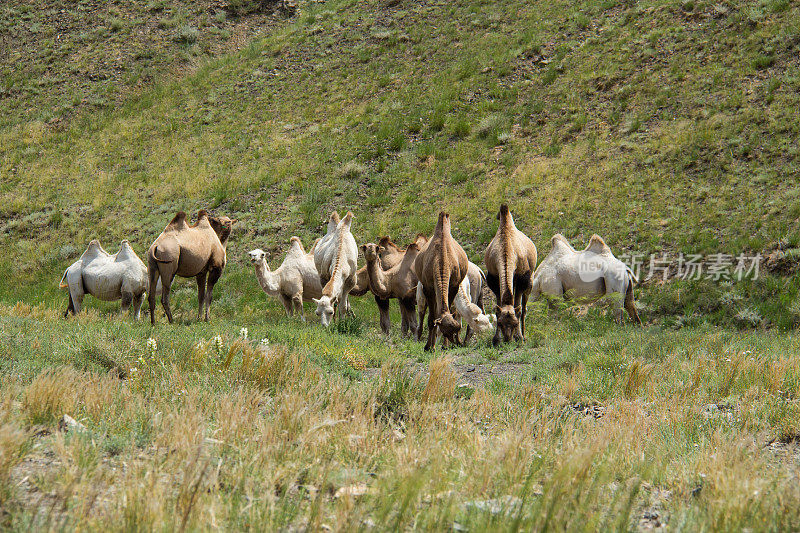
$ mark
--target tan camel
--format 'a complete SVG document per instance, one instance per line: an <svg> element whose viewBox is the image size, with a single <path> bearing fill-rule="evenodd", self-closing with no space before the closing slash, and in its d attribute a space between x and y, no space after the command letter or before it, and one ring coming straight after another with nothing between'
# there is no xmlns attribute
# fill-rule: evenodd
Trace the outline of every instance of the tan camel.
<svg viewBox="0 0 800 533"><path fill-rule="evenodd" d="M506 343L513 338L524 341L526 307L531 288L533 272L536 266L537 256L536 246L530 239L517 229L507 205L503 203L497 216L500 223L496 234L486 249L484 260L487 268L487 284L498 300L495 309L497 326L493 339L493 345L499 344L501 331Z"/></svg>
<svg viewBox="0 0 800 533"><path fill-rule="evenodd" d="M431 238L417 256L414 265L414 270L421 284L426 303L430 310L428 321L428 340L425 346L426 352L434 349L438 331L440 328L444 339L443 346L447 346L449 342L459 344L458 334L461 326L459 321L453 317L450 308L468 269L468 260L463 248L452 238L449 213L440 212L437 224Z"/></svg>
<svg viewBox="0 0 800 533"><path fill-rule="evenodd" d="M319 317L323 326L327 327L332 323L335 307L339 307L339 317L343 319L350 310L348 299L349 292L355 284L356 278L358 248L350 230L353 217L353 212L348 212L346 216L337 223L338 215L334 211L330 218L328 226L328 233L320 240L315 249L314 259L323 289L321 298L312 300L317 306L316 313Z"/></svg>
<svg viewBox="0 0 800 533"><path fill-rule="evenodd" d="M401 333L416 336L418 327L415 310L416 304L416 288L418 281L413 271L414 262L422 246L428 240L423 236L418 236L416 241L408 246L406 250L402 250L398 247L387 237L381 239L381 244L369 243L361 246L365 257L369 287L375 296L379 308L381 328L386 335L390 332L391 324L389 316L389 300L396 297L399 301L401 313ZM387 255L393 259L399 257L402 261L385 270L382 257ZM387 254L389 247L393 252Z"/></svg>
<svg viewBox="0 0 800 533"><path fill-rule="evenodd" d="M186 213L182 211L178 213L154 242L148 251L148 264L149 286L154 288L160 280L162 287L161 301L169 323L173 322L169 299L171 286L175 276L195 277L198 287L198 320L202 315L205 306L205 320L208 321L214 285L218 280L226 264L226 245L235 221L225 216L211 218L205 210L199 210L194 226L186 223ZM155 316L156 296L155 291L148 291L148 299L151 318L151 324L155 325Z"/></svg>
<svg viewBox="0 0 800 533"><path fill-rule="evenodd" d="M303 302L318 298L323 294L318 273L314 263L314 249L306 253L299 238L294 235L290 240L290 247L283 262L275 271L271 271L266 260L267 253L259 248L248 252L251 262L254 266L257 278L263 290L271 296L278 297L285 308L288 316L292 317L296 311L304 322Z"/></svg>
<svg viewBox="0 0 800 533"><path fill-rule="evenodd" d="M618 323L623 321L623 306L633 322L641 325L642 323L635 306L633 285L637 282L636 276L623 262L616 258L602 238L596 234L591 237L588 246L583 251L576 251L562 234L555 234L551 240L552 250L535 271L531 297L535 301L542 294L549 296L593 300L607 295L620 294L615 316Z"/></svg>
<svg viewBox="0 0 800 533"><path fill-rule="evenodd" d="M384 270L388 270L401 262L403 258L405 251L397 246L388 236L384 236L380 240L378 244L384 248L379 254L381 266ZM357 281L355 286L350 292L350 296L362 296L370 291L369 282L369 278L366 265L357 270Z"/></svg>

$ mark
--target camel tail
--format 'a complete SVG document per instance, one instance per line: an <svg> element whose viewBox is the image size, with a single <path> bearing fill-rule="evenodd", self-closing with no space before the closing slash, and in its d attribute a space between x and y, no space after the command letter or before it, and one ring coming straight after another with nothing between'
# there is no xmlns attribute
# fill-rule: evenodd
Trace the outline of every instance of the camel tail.
<svg viewBox="0 0 800 533"><path fill-rule="evenodd" d="M69 269L65 270L65 271L59 284L59 288L61 289L68 288L68 284L66 281L68 270Z"/></svg>
<svg viewBox="0 0 800 533"><path fill-rule="evenodd" d="M154 260L160 263L171 263L172 261L173 260L169 260L159 259L158 255L158 249L157 247L153 249L152 256Z"/></svg>
<svg viewBox="0 0 800 533"><path fill-rule="evenodd" d="M626 270L629 277L632 282L633 283L638 284L639 280L632 269L626 265Z"/></svg>

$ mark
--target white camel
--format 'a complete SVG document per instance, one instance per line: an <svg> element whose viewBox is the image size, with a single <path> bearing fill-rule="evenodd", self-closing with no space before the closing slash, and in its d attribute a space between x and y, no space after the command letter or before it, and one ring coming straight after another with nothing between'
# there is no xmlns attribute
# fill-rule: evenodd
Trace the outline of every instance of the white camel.
<svg viewBox="0 0 800 533"><path fill-rule="evenodd" d="M65 318L71 312L76 315L80 312L85 294L90 294L98 299L106 301L122 300L120 312L125 313L132 307L135 319L139 321L143 296L148 287L147 268L133 250L128 240L122 240L118 253L111 255L103 249L97 239L91 241L80 259L67 268L58 287L69 289L69 304L64 314ZM155 291L160 293L160 283Z"/></svg>
<svg viewBox="0 0 800 533"><path fill-rule="evenodd" d="M323 286L321 298L317 299L312 299L316 305L316 313L319 317L323 326L328 327L333 319L335 307L339 308L339 317L344 318L350 309L348 298L350 290L355 286L357 279L357 266L358 248L350 230L353 217L352 212L348 212L344 219L339 220L338 214L334 212L330 217L328 225L328 232L318 243L314 252L314 262L320 277L320 281Z"/></svg>
<svg viewBox="0 0 800 533"><path fill-rule="evenodd" d="M319 276L314 261L314 249L306 253L299 238L294 235L290 241L290 247L283 262L275 271L271 271L266 260L267 253L259 248L248 252L251 262L254 266L257 278L264 292L271 296L279 298L286 310L288 316L293 316L297 311L304 323L306 319L304 315L303 302L321 297L322 289Z"/></svg>
<svg viewBox="0 0 800 533"><path fill-rule="evenodd" d="M586 249L577 252L562 234L555 234L551 240L552 250L536 269L532 286L531 299L535 301L542 294L549 296L593 300L608 295L619 294L619 305L615 312L616 321L621 323L623 318L623 306L634 322L641 324L634 302L633 285L638 281L632 271L621 261L615 257L602 238L593 234Z"/></svg>
<svg viewBox="0 0 800 533"><path fill-rule="evenodd" d="M464 340L464 344L468 343L474 334L481 335L493 332L494 328L495 314L485 314L483 306L483 288L486 284L485 273L475 264L469 261L467 274L461 284L454 300L454 306L459 316L468 325ZM424 317L426 303L421 283L418 283L416 297L422 319L419 319L421 325Z"/></svg>

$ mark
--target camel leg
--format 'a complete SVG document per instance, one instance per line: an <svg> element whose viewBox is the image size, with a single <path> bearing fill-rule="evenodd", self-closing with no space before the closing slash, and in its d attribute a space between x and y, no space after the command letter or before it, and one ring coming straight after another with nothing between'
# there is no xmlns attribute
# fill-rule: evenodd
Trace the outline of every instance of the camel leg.
<svg viewBox="0 0 800 533"><path fill-rule="evenodd" d="M384 334L389 335L391 328L391 324L389 314L389 299L381 299L376 296L375 300L379 310L380 320L380 325L381 329Z"/></svg>
<svg viewBox="0 0 800 533"><path fill-rule="evenodd" d="M168 323L173 324L173 319L170 306L170 295L172 279L170 279L165 284L164 280L166 279L162 276L162 288L161 303L168 320Z"/></svg>
<svg viewBox="0 0 800 533"><path fill-rule="evenodd" d="M144 293L140 293L142 294L134 295L132 304L133 308L133 314L136 321L139 321L141 316L141 308L143 303L144 297Z"/></svg>
<svg viewBox="0 0 800 533"><path fill-rule="evenodd" d="M298 293L300 294L295 294L292 298L293 307L295 312L300 316L302 322L306 322L303 305L302 293Z"/></svg>
<svg viewBox="0 0 800 533"><path fill-rule="evenodd" d="M400 305L401 311L404 315L405 323L405 329L401 328L402 332L404 336L409 336L412 338L416 338L418 333L418 325L416 317L416 298L408 298L400 301Z"/></svg>
<svg viewBox="0 0 800 533"><path fill-rule="evenodd" d="M120 315L123 316L130 310L132 302L134 297L132 293L122 292L121 304Z"/></svg>
<svg viewBox="0 0 800 533"><path fill-rule="evenodd" d="M427 309L427 299L423 298L423 301L420 303L418 311L418 327L416 333L416 339L418 342L421 341L422 335L424 331L424 321Z"/></svg>
<svg viewBox="0 0 800 533"><path fill-rule="evenodd" d="M466 331L462 345L466 346L471 340L474 335L474 333L472 329L468 324L466 330Z"/></svg>
<svg viewBox="0 0 800 533"><path fill-rule="evenodd" d="M210 310L213 293L214 286L221 276L222 272L222 268L213 268L209 271L205 297L205 321L208 322L209 320Z"/></svg>
<svg viewBox="0 0 800 533"><path fill-rule="evenodd" d="M430 312L428 315L428 339L424 349L426 351L435 351L435 343L438 332L438 327L435 323L436 317L434 296L426 294L425 296L427 304L430 308Z"/></svg>
<svg viewBox="0 0 800 533"><path fill-rule="evenodd" d="M149 281L147 293L148 297L148 304L152 327L155 323L156 293L156 289L159 278L159 271L155 262L151 259L148 263L148 271ZM162 288L162 295L163 293L163 286Z"/></svg>
<svg viewBox="0 0 800 533"><path fill-rule="evenodd" d="M279 299L284 307L288 317L293 317L293 304L292 299L288 297L283 294L279 294Z"/></svg>
<svg viewBox="0 0 800 533"><path fill-rule="evenodd" d="M66 318L69 316L69 313L75 314L75 309L71 293L68 289L68 306L63 316Z"/></svg>
<svg viewBox="0 0 800 533"><path fill-rule="evenodd" d="M198 291L198 307L197 320L200 321L202 317L203 310L205 297L207 275L207 271L203 271L195 277L197 283Z"/></svg>
<svg viewBox="0 0 800 533"><path fill-rule="evenodd" d="M522 294L521 303L521 317L520 321L519 330L520 340L525 343L525 324L527 313L527 306L529 295L527 292Z"/></svg>

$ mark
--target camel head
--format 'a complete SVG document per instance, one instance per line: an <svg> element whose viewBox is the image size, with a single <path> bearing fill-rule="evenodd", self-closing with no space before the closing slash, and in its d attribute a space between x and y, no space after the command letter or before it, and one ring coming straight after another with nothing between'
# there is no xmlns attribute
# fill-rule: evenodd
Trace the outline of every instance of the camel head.
<svg viewBox="0 0 800 533"><path fill-rule="evenodd" d="M258 266L262 264L262 260L265 264L266 262L267 253L261 249L255 249L247 253L250 259L250 260L253 265Z"/></svg>
<svg viewBox="0 0 800 533"><path fill-rule="evenodd" d="M387 249L383 246L372 243L368 243L361 246L366 261L371 262L377 260L380 254Z"/></svg>
<svg viewBox="0 0 800 533"><path fill-rule="evenodd" d="M461 323L453 317L450 312L445 312L442 316L434 321L434 325L438 326L443 336L455 344L459 344L458 337L461 327Z"/></svg>
<svg viewBox="0 0 800 533"><path fill-rule="evenodd" d="M493 326L490 317L494 315L487 315L481 312L481 310L476 304L469 304L470 309L474 314L475 317L472 325L478 335L492 332Z"/></svg>
<svg viewBox="0 0 800 533"><path fill-rule="evenodd" d="M322 295L320 299L312 299L316 306L315 314L320 317L321 324L325 327L329 327L333 321L334 313L334 307L337 302L337 298L333 298L327 295Z"/></svg>
<svg viewBox="0 0 800 533"><path fill-rule="evenodd" d="M496 320L497 326L502 334L505 342L511 341L514 337L517 331L519 324L519 317L521 314L521 306L515 307L509 304L499 306L495 306Z"/></svg>
<svg viewBox="0 0 800 533"><path fill-rule="evenodd" d="M215 217L209 217L209 222L224 246L227 242L232 230L232 226L237 221L226 216ZM200 218L200 213L198 213L198 221Z"/></svg>

